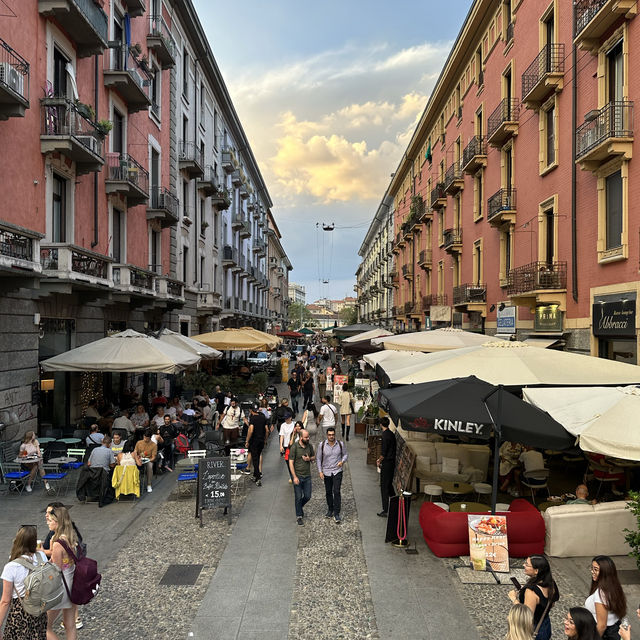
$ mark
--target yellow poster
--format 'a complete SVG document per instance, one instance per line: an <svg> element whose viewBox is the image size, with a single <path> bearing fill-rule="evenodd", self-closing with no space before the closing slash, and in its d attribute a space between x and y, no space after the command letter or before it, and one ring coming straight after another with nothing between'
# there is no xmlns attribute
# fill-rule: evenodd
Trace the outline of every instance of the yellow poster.
<svg viewBox="0 0 640 640"><path fill-rule="evenodd" d="M469 514L468 523L471 569L478 571L487 571L487 563L494 572L509 572L509 560L506 516Z"/></svg>

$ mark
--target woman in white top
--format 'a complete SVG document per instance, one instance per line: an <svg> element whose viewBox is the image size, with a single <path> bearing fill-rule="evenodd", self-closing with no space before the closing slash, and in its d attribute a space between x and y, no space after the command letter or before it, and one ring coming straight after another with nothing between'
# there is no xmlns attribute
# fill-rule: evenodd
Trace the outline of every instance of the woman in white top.
<svg viewBox="0 0 640 640"><path fill-rule="evenodd" d="M4 636L0 631L0 638L7 640L46 640L47 634L47 613L37 616L30 615L23 609L21 599L25 594L24 581L28 575L29 571L15 560L23 558L35 564L42 564L48 560L42 551L37 552L37 531L35 525L23 525L18 531L13 543L10 556L10 561L5 566L1 575L3 582L2 598L0 602L0 628L5 621Z"/></svg>
<svg viewBox="0 0 640 640"><path fill-rule="evenodd" d="M589 597L585 600L585 608L591 612L596 622L598 632L604 640L618 640L620 621L626 614L627 610L626 598L618 577L615 564L609 556L600 555L593 558L591 565L592 580Z"/></svg>
<svg viewBox="0 0 640 640"><path fill-rule="evenodd" d="M28 463L21 463L30 470L30 474L27 479L26 484L26 492L32 492L31 486L39 470L41 477L46 474L43 466L42 455L39 442L36 438L34 431L27 431L24 436L19 451L20 457L27 457L38 458L34 462ZM49 491L50 487L49 483L45 481L45 488Z"/></svg>
<svg viewBox="0 0 640 640"><path fill-rule="evenodd" d="M352 408L353 396L349 390L348 384L344 383L340 398L340 411L342 426L342 437L345 438L345 426L346 428L346 440L349 441L350 423Z"/></svg>

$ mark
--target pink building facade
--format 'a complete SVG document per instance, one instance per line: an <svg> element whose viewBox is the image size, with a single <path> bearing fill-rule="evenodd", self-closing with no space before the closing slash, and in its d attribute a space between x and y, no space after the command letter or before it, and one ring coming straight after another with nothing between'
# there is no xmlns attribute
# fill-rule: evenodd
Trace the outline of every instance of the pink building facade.
<svg viewBox="0 0 640 640"><path fill-rule="evenodd" d="M638 330L636 303L638 297L639 215L633 204L640 173L633 161L633 112L638 80L631 73L633 44L640 41L640 23L635 20L636 5L632 2L580 1L573 3L476 0L471 9L388 190L394 214L393 262L387 275L394 284L393 322L396 328L410 330L449 325L490 333L510 334L586 353L637 364ZM368 304L382 288L376 283L359 283L359 292Z"/></svg>

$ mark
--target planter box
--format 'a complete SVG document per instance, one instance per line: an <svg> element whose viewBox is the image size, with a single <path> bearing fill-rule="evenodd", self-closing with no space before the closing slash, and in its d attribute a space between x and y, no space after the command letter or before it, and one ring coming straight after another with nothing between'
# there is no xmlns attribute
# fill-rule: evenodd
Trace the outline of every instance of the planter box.
<svg viewBox="0 0 640 640"><path fill-rule="evenodd" d="M354 431L355 435L364 435L366 431L365 423L361 422L355 422Z"/></svg>

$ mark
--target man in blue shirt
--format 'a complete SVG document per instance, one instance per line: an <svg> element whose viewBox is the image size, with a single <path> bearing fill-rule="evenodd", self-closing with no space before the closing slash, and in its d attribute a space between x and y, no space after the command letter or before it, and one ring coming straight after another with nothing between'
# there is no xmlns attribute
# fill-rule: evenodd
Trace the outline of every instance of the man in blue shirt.
<svg viewBox="0 0 640 640"><path fill-rule="evenodd" d="M324 517L329 518L334 517L336 523L341 525L341 487L343 475L343 465L349 458L343 441L336 441L335 427L328 427L326 431L326 440L319 444L316 459L320 478L324 480L328 510Z"/></svg>

